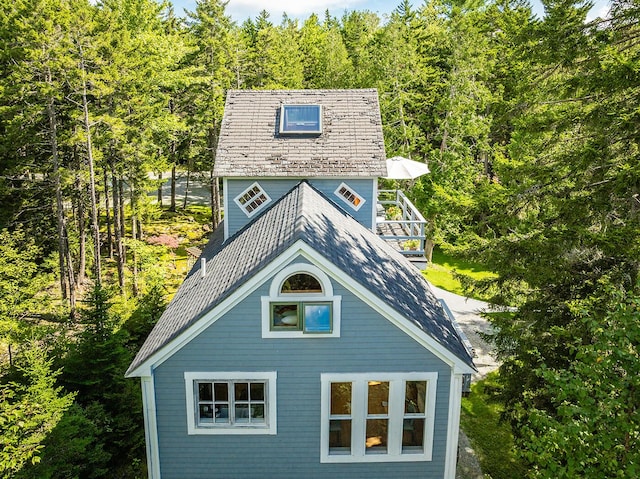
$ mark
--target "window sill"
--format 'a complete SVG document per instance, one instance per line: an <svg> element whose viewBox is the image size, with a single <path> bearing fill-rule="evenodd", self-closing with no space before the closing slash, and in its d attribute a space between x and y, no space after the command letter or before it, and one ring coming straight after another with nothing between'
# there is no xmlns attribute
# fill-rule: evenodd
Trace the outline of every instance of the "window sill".
<svg viewBox="0 0 640 479"><path fill-rule="evenodd" d="M336 453L332 453L327 456L321 457L321 463L370 463L391 462L427 462L432 460L431 455L423 453L406 453L398 455L382 454L384 453L374 454L366 454L363 456L355 456L338 452Z"/></svg>

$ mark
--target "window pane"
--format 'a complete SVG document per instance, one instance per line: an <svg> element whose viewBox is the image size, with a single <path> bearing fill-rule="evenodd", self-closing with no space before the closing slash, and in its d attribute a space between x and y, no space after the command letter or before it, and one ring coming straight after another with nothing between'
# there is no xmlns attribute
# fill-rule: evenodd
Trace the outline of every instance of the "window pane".
<svg viewBox="0 0 640 479"><path fill-rule="evenodd" d="M213 416L214 410L213 405L204 404L199 406L199 417L201 422L213 422Z"/></svg>
<svg viewBox="0 0 640 479"><path fill-rule="evenodd" d="M228 404L216 404L215 410L216 414L215 421L217 423L228 423L229 421L229 408Z"/></svg>
<svg viewBox="0 0 640 479"><path fill-rule="evenodd" d="M320 129L320 105L283 105L281 112L283 119L281 132L303 132L307 131L312 132L318 132Z"/></svg>
<svg viewBox="0 0 640 479"><path fill-rule="evenodd" d="M365 444L367 453L383 453L387 451L387 433L388 419L368 419L366 422L366 440Z"/></svg>
<svg viewBox="0 0 640 479"><path fill-rule="evenodd" d="M331 304L304 304L304 328L306 332L331 332Z"/></svg>
<svg viewBox="0 0 640 479"><path fill-rule="evenodd" d="M210 383L198 383L198 387L199 401L213 401L212 390L212 384Z"/></svg>
<svg viewBox="0 0 640 479"><path fill-rule="evenodd" d="M214 387L215 399L217 401L228 401L228 384L226 383L214 383Z"/></svg>
<svg viewBox="0 0 640 479"><path fill-rule="evenodd" d="M264 384L262 383L251 383L250 386L250 397L252 401L263 401L264 399Z"/></svg>
<svg viewBox="0 0 640 479"><path fill-rule="evenodd" d="M425 413L426 382L425 381L406 381L405 402L405 413Z"/></svg>
<svg viewBox="0 0 640 479"><path fill-rule="evenodd" d="M419 418L413 419L405 419L403 422L403 435L402 444L403 452L418 451L422 451L423 449L424 427L425 419Z"/></svg>
<svg viewBox="0 0 640 479"><path fill-rule="evenodd" d="M299 321L298 318L298 304L276 304L272 306L272 326L279 327L297 329Z"/></svg>
<svg viewBox="0 0 640 479"><path fill-rule="evenodd" d="M368 384L368 415L386 415L388 412L389 382L370 381Z"/></svg>
<svg viewBox="0 0 640 479"><path fill-rule="evenodd" d="M265 414L264 405L262 404L255 404L251 406L251 416L252 422L264 422Z"/></svg>
<svg viewBox="0 0 640 479"><path fill-rule="evenodd" d="M329 439L329 447L331 453L350 453L351 447L351 420L346 419L342 420L330 420Z"/></svg>
<svg viewBox="0 0 640 479"><path fill-rule="evenodd" d="M249 405L247 404L242 404L240 405L236 405L235 408L235 419L236 423L248 423L249 421Z"/></svg>
<svg viewBox="0 0 640 479"><path fill-rule="evenodd" d="M249 397L249 387L248 383L236 383L235 386L235 400L238 401L248 401Z"/></svg>
<svg viewBox="0 0 640 479"><path fill-rule="evenodd" d="M318 280L312 275L304 273L298 273L288 277L284 282L281 289L281 293L323 293L322 288Z"/></svg>
<svg viewBox="0 0 640 479"><path fill-rule="evenodd" d="M331 383L331 415L351 415L351 391L352 383L348 382L342 382L338 383Z"/></svg>

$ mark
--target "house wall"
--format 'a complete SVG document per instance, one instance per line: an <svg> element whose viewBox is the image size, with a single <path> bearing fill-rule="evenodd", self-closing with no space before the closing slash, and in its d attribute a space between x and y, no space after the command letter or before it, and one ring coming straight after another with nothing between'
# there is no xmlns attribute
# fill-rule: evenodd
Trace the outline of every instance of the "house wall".
<svg viewBox="0 0 640 479"><path fill-rule="evenodd" d="M322 478L331 477L368 478L442 478L444 473L451 368L402 332L339 284L334 282L334 294L342 296L342 322L340 338L286 339L261 339L260 297L269 295L267 282L162 364L155 371L156 404L161 474L163 479L180 478ZM412 372L438 372L433 453L432 461L418 462L320 464L320 449L321 373L364 372ZM187 435L184 371L277 371L277 435Z"/></svg>
<svg viewBox="0 0 640 479"><path fill-rule="evenodd" d="M367 228L372 229L377 198L376 197L376 179L326 178L328 179L308 179L309 183L324 194L341 209L353 217ZM290 178L274 179L245 178L241 179L226 179L225 184L225 225L229 237L253 220L255 216L250 218L239 208L234 199L247 188L257 181L274 202L290 191L302 179ZM339 185L344 182L364 198L365 202L357 212L334 194Z"/></svg>

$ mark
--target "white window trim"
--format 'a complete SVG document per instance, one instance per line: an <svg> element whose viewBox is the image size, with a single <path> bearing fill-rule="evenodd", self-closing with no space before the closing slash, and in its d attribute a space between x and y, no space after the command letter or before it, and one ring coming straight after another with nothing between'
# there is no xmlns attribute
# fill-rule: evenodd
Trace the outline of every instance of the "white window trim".
<svg viewBox="0 0 640 479"><path fill-rule="evenodd" d="M346 183L342 182L334 192L335 195L354 210L357 211L366 203L366 199L359 194L350 186ZM352 194L360 199L360 203L357 205L355 205L346 198L340 193L340 189L344 187Z"/></svg>
<svg viewBox="0 0 640 479"><path fill-rule="evenodd" d="M188 372L184 372L185 384L187 427L189 435L277 435L276 406L276 381L277 375L276 371L268 372ZM227 425L201 426L197 425L196 410L197 402L195 396L194 382L199 381L216 381L214 380L225 381L231 380L238 381L267 381L266 406L265 410L266 416L266 425Z"/></svg>
<svg viewBox="0 0 640 479"><path fill-rule="evenodd" d="M321 463L397 462L431 461L432 457L435 423L435 407L438 372L411 372L408 373L321 373L321 438L320 459ZM388 450L387 454L365 454L367 389L368 381L390 382L389 413L389 431ZM402 452L402 426L404 418L404 381L426 381L427 385L424 448L422 453ZM329 385L334 382L353 382L352 397L351 454L329 454L329 430L331 389Z"/></svg>
<svg viewBox="0 0 640 479"><path fill-rule="evenodd" d="M334 294L332 284L327 274L317 267L307 263L295 263L284 268L274 276L270 286L269 295L261 297L262 332L262 338L303 338L307 339L316 338L335 338L340 337L341 317L341 296ZM296 302L332 302L332 331L328 333L306 333L302 331L275 331L271 329L271 302L285 302L289 300ZM323 293L316 293L304 294L294 293L288 294L280 293L284 281L290 276L297 273L305 273L314 276L321 284Z"/></svg>
<svg viewBox="0 0 640 479"><path fill-rule="evenodd" d="M254 182L234 198L234 201L239 208L250 218L257 214L260 211L270 204L272 200L270 196L266 192L258 182ZM240 198L252 189L255 187L256 187L261 191L259 192L266 197L266 201L261 204L251 212L247 211L246 207L240 202Z"/></svg>

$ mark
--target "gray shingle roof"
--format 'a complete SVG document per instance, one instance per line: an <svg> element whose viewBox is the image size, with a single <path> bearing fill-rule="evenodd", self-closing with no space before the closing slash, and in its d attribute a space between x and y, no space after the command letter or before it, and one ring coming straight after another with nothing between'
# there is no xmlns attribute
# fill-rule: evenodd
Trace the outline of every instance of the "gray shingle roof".
<svg viewBox="0 0 640 479"><path fill-rule="evenodd" d="M373 89L353 90L232 90L228 92L217 151L214 174L219 177L295 177L300 178L341 176L346 177L386 177L385 150L377 91ZM323 132L319 135L278 135L279 107L283 104L322 104L322 116Z"/></svg>
<svg viewBox="0 0 640 479"><path fill-rule="evenodd" d="M128 370L133 370L193 324L206 313L225 299L254 274L276 258L297 240L302 240L405 317L409 319L464 362L473 367L473 362L457 332L419 271L405 258L372 232L344 213L306 182L302 182L243 229L223 243L222 228L217 229L200 257L207 259L205 278L200 275L200 260L193 268L147 339Z"/></svg>

